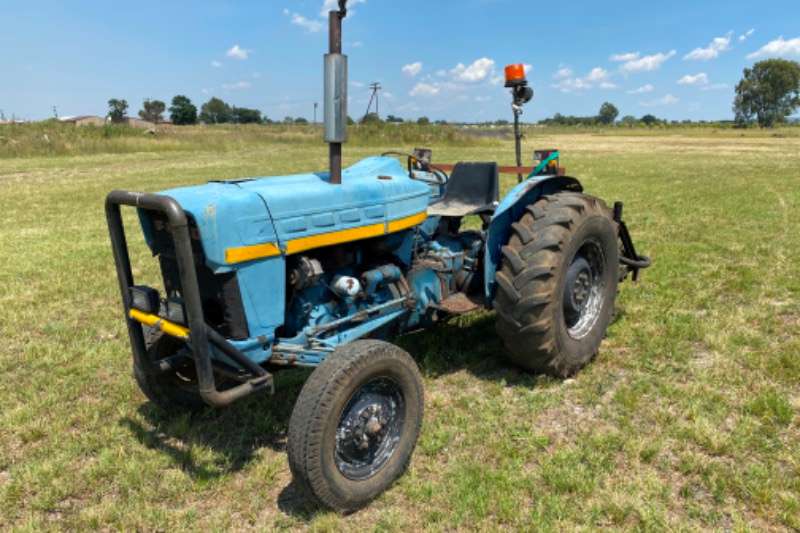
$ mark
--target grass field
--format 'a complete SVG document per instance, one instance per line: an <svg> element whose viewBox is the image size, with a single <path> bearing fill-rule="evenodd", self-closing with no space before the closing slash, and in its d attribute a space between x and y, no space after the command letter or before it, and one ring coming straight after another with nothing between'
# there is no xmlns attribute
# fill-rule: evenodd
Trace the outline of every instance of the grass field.
<svg viewBox="0 0 800 533"><path fill-rule="evenodd" d="M134 383L102 207L104 195L114 187L150 191L207 180L325 168L327 148L321 143L244 139L222 149L214 142L184 143L179 150L149 149L146 142L122 153L103 153L102 143L78 156L65 149L48 156L18 150L0 163L0 529L189 530L311 528L317 530L592 529L602 527L649 529L800 530L800 139L795 131L776 134L731 131L570 133L536 130L526 140L526 149L557 146L563 150L563 163L595 196L625 200L628 222L640 248L656 261L639 285L625 284L618 300L618 315L596 361L572 380L562 382L521 373L504 361L491 312L464 317L398 340L418 361L425 379L427 411L422 435L408 474L370 507L347 518L306 506L293 489L284 451L289 414L305 375L297 370L278 376L278 396L252 398L226 411L166 418L146 402ZM435 147L435 160L513 160L510 142L483 141ZM382 149L413 147L413 143L379 146L350 145L345 152L349 162ZM148 259L140 238L134 239L136 261Z"/></svg>

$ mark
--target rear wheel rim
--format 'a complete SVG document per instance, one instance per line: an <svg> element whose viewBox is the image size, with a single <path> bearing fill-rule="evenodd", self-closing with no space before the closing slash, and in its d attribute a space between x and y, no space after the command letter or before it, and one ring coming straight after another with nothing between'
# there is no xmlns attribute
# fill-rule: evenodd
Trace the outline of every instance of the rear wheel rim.
<svg viewBox="0 0 800 533"><path fill-rule="evenodd" d="M393 379L382 377L372 380L356 389L340 415L336 433L335 462L339 471L347 478L360 481L372 477L388 462L398 448L405 420L405 402L401 388Z"/></svg>
<svg viewBox="0 0 800 533"><path fill-rule="evenodd" d="M606 277L605 255L599 242L593 239L589 239L582 244L572 259L568 268L562 298L563 316L569 336L577 340L584 338L593 330L598 323L602 313L606 299L605 295Z"/></svg>

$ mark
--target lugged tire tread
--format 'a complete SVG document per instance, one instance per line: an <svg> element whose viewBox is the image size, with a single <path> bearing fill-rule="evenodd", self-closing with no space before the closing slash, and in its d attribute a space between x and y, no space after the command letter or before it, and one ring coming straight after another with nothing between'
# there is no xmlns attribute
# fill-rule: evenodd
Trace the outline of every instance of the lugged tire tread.
<svg viewBox="0 0 800 533"><path fill-rule="evenodd" d="M503 250L501 268L497 274L497 292L495 303L497 314L497 330L505 344L512 361L527 369L564 378L578 370L565 363L557 352L552 313L548 313L550 304L561 295L555 295L556 275L562 252L582 218L598 215L612 219L611 211L601 200L579 193L565 191L543 196L527 207L523 216L512 225L512 234ZM519 260L524 261L524 267L520 268Z"/></svg>

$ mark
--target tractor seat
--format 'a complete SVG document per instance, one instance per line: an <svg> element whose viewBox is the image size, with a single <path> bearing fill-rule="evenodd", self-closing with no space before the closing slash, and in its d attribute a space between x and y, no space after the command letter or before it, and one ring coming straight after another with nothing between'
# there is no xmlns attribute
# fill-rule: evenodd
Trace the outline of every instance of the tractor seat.
<svg viewBox="0 0 800 533"><path fill-rule="evenodd" d="M498 167L496 163L471 163L457 163L449 178L444 196L437 202L428 208L428 214L434 216L460 217L482 213L493 212L499 197L499 180Z"/></svg>

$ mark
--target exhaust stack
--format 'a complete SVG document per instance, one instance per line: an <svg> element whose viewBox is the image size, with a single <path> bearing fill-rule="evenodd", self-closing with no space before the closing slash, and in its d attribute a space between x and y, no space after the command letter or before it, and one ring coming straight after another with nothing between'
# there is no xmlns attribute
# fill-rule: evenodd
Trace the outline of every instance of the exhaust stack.
<svg viewBox="0 0 800 533"><path fill-rule="evenodd" d="M339 11L329 11L329 53L325 55L324 62L324 140L329 144L330 184L341 184L342 164L342 145L347 139L347 56L342 54L342 21L347 16L346 5L346 0L339 0Z"/></svg>

